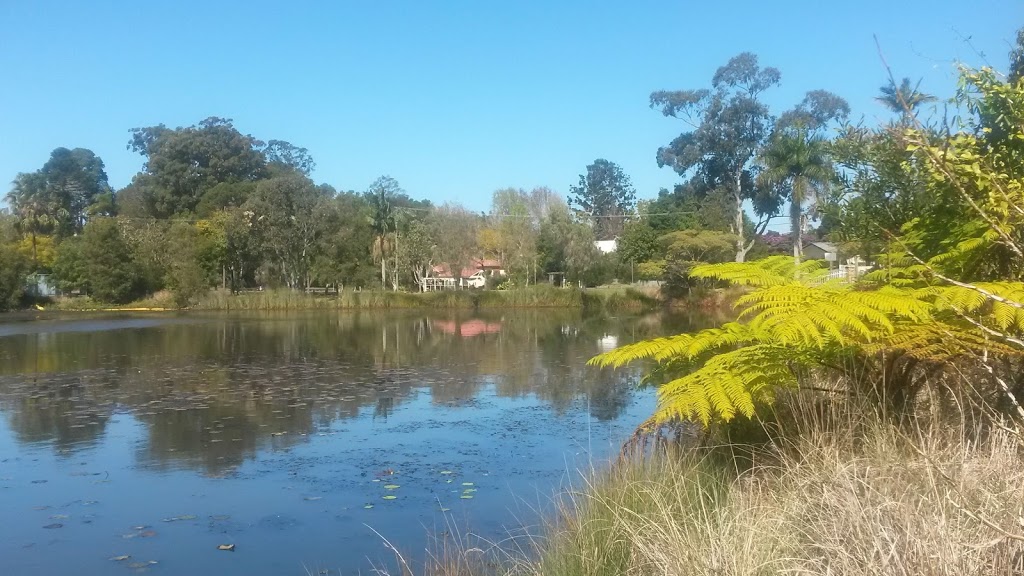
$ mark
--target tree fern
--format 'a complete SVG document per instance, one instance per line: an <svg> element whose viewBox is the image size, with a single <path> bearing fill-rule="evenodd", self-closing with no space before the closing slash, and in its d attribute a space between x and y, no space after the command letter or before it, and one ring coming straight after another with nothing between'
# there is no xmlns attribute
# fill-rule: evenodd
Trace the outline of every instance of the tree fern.
<svg viewBox="0 0 1024 576"><path fill-rule="evenodd" d="M772 401L778 388L798 386L800 373L845 370L833 361L838 357L871 356L894 350L927 364L950 362L962 357L1021 354L1021 350L997 341L957 315L970 314L986 325L1017 329L1024 326L1024 310L1012 303L1024 300L1024 285L1013 283L983 283L972 289L953 286L898 287L886 286L875 288L837 284L814 285L814 276L802 276L817 269L807 262L797 267L789 257L777 257L755 262L695 266L694 276L726 280L757 288L737 299L737 321L697 332L638 342L594 357L590 364L601 367L620 367L639 360L653 361L666 383L658 390L658 407L650 423L659 424L678 419L694 420L707 425L715 421L727 421L739 415L752 417L757 405ZM1006 302L995 302L985 294L992 294Z"/></svg>

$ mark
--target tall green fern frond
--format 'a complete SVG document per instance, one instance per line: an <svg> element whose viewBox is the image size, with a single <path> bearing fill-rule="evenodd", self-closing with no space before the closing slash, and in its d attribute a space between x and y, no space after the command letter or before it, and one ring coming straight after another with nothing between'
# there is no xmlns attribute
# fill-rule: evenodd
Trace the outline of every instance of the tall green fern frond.
<svg viewBox="0 0 1024 576"><path fill-rule="evenodd" d="M968 286L940 285L921 288L916 291L916 296L931 303L938 312L947 311L957 315L969 315L977 318L984 324L999 330L1019 334L1024 332L1024 283L1016 282L979 282Z"/></svg>
<svg viewBox="0 0 1024 576"><path fill-rule="evenodd" d="M790 387L796 385L796 379L788 365L786 350L778 346L766 345L754 345L714 356L699 369L664 385L658 391L659 405L653 417L656 422L665 422L675 420L695 420L707 425L713 420L729 420L740 414L750 418L754 415L757 405L768 401L772 398L777 387Z"/></svg>
<svg viewBox="0 0 1024 576"><path fill-rule="evenodd" d="M623 346L594 357L587 363L592 366L617 368L641 360L651 360L662 363L679 358L686 360L692 360L721 348L734 347L756 340L758 336L753 333L750 326L732 321L718 328L706 329L694 334L682 334L669 337L647 340Z"/></svg>
<svg viewBox="0 0 1024 576"><path fill-rule="evenodd" d="M902 322L897 325L893 333L884 339L866 345L861 348L865 354L880 354L896 351L919 360L934 363L948 363L964 357L980 357L991 356L1018 357L1024 354L1024 350L998 341L971 326L958 326L947 323L924 323Z"/></svg>
<svg viewBox="0 0 1024 576"><path fill-rule="evenodd" d="M813 260L805 261L798 266L794 265L793 258L785 256L772 256L759 261L737 263L703 264L695 266L690 270L690 275L697 278L716 279L743 286L762 287L779 286L795 282L798 278L805 282L817 281L827 273L821 261Z"/></svg>

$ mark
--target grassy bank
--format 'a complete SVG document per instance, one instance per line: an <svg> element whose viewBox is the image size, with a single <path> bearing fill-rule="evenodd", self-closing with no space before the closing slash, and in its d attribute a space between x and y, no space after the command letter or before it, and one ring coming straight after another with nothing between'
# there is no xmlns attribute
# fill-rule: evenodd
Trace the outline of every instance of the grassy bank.
<svg viewBox="0 0 1024 576"><path fill-rule="evenodd" d="M584 485L564 496L559 512L539 534L517 540L516 545L439 556L426 573L465 576L491 574L535 576L700 575L838 574L849 575L1020 575L1024 569L1024 520L1020 520L1024 497L1024 464L1018 432L998 427L972 428L950 421L901 427L850 411L819 410L802 413L790 422L787 438L758 448L753 459L735 457L734 446L717 446L626 461L591 475Z"/></svg>
<svg viewBox="0 0 1024 576"><path fill-rule="evenodd" d="M299 310L473 309L552 308L583 308L613 311L650 309L660 304L655 296L632 288L616 287L589 289L560 289L546 284L517 290L465 291L448 291L421 293L347 290L335 295L314 295L288 290L275 290L234 294L224 291L212 291L198 299L189 309L213 311ZM70 311L127 310L178 310L171 294L158 294L151 298L121 306L114 306L94 301L86 297L57 300L47 305L47 309Z"/></svg>

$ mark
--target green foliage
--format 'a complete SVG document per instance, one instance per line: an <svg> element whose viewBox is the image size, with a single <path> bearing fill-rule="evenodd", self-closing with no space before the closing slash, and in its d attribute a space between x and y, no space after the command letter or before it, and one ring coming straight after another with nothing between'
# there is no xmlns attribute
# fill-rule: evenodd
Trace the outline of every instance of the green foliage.
<svg viewBox="0 0 1024 576"><path fill-rule="evenodd" d="M759 98L763 92L779 84L782 75L776 68L760 67L756 54L742 52L717 70L712 80L711 89L653 92L650 97L651 107L660 109L664 116L686 120L694 129L681 135L658 151L658 166L669 166L682 176L692 176L697 182L696 188L705 192L717 189L724 190L731 205L730 231L736 236L736 258L741 261L750 247L745 235L743 203L754 199L755 210L763 223L778 210L778 200L770 198L755 186L751 174L755 156L770 134L772 118L768 108Z"/></svg>
<svg viewBox="0 0 1024 576"><path fill-rule="evenodd" d="M508 275L517 282L524 285L532 279L534 273L537 236L537 225L531 213L531 195L524 189L506 188L495 191L492 198L491 214L489 219L496 235L496 256L502 263Z"/></svg>
<svg viewBox="0 0 1024 576"><path fill-rule="evenodd" d="M20 304L23 294L26 277L30 270L31 261L13 244L3 242L3 238L0 238L0 311L5 311L16 307Z"/></svg>
<svg viewBox="0 0 1024 576"><path fill-rule="evenodd" d="M649 281L661 280L665 276L667 265L663 259L657 261L643 262L637 265L635 270L636 280Z"/></svg>
<svg viewBox="0 0 1024 576"><path fill-rule="evenodd" d="M86 267L87 262L83 254L83 236L77 236L66 240L58 246L52 272L58 289L62 292L69 294L77 290L83 293L89 293L88 275Z"/></svg>
<svg viewBox="0 0 1024 576"><path fill-rule="evenodd" d="M42 168L34 172L18 174L6 198L19 220L19 226L24 233L33 238L37 235L53 233L62 238L80 232L89 214L104 211L103 207L94 205L110 198L110 189L102 160L90 150L81 148L70 150L66 148L55 148Z"/></svg>
<svg viewBox="0 0 1024 576"><path fill-rule="evenodd" d="M587 218L592 220L595 237L600 240L613 239L622 232L624 216L633 212L636 203L635 192L629 177L618 165L605 159L598 159L586 167L586 175L580 175L578 184L570 187L570 197L572 206Z"/></svg>
<svg viewBox="0 0 1024 576"><path fill-rule="evenodd" d="M164 283L172 293L175 305L186 308L209 290L211 283L211 272L204 268L201 253L207 240L197 227L181 222L175 222L168 231L168 247L171 254Z"/></svg>
<svg viewBox="0 0 1024 576"><path fill-rule="evenodd" d="M623 262L643 263L660 256L658 237L658 232L652 228L646 220L635 220L627 223L618 242L617 252Z"/></svg>
<svg viewBox="0 0 1024 576"><path fill-rule="evenodd" d="M791 128L776 133L761 155L763 169L758 178L762 185L778 190L790 202L790 228L793 241L793 255L798 262L802 257L804 218L804 205L809 202L816 205L818 197L825 195L836 176L827 153L827 142L822 138L810 132L800 123Z"/></svg>
<svg viewBox="0 0 1024 576"><path fill-rule="evenodd" d="M1020 318L1004 309L986 308L985 299L948 288L925 290L887 286L869 291L839 282L820 284L820 263L812 261L796 266L791 258L781 256L750 263L731 263L695 266L690 272L695 277L716 279L757 288L737 300L737 320L716 328L625 346L592 359L594 365L616 367L647 358L658 363L658 372L669 379L659 390L659 407L651 420L657 424L677 419L694 419L707 425L714 421L728 421L739 415L753 418L757 405L771 402L780 387L796 387L802 376L813 372L834 371L851 378L863 365L836 363L840 359L904 350L928 362L944 362L976 354L1008 355L1023 352L991 342L982 331L956 319L959 314L974 313L999 326L1019 327ZM1008 296L1024 294L1021 285L999 284L986 287Z"/></svg>
<svg viewBox="0 0 1024 576"><path fill-rule="evenodd" d="M116 220L109 218L98 218L90 221L83 232L79 255L85 263L81 265L91 295L97 300L116 304L129 302L142 296L145 291L144 280L137 265L133 259L131 251L123 236Z"/></svg>
<svg viewBox="0 0 1024 576"><path fill-rule="evenodd" d="M210 117L193 126L170 129L163 125L133 129L129 148L147 158L143 170L133 180L131 186L138 195L149 216L166 217L194 213L205 195L221 183L232 183L258 180L267 174L267 160L259 148L260 142L251 136L240 133L229 119ZM209 200L208 205L220 202ZM218 196L223 196L223 191L218 191Z"/></svg>
<svg viewBox="0 0 1024 576"><path fill-rule="evenodd" d="M876 97L876 101L880 102L891 111L899 115L905 120L916 115L923 104L937 101L936 97L919 91L920 81L912 85L910 78L903 78L899 85L891 83L880 88L880 96Z"/></svg>
<svg viewBox="0 0 1024 576"><path fill-rule="evenodd" d="M704 263L726 262L733 259L735 248L735 237L729 233L701 230L683 230L664 235L659 239L665 258L663 267L665 284L663 288L666 295L673 298L691 296L695 289L703 287L709 283L690 274L694 266Z"/></svg>

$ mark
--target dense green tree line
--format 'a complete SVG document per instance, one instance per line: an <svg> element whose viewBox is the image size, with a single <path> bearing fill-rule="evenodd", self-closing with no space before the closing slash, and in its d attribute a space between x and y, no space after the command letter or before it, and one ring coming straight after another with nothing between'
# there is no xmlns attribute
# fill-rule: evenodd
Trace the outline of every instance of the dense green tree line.
<svg viewBox="0 0 1024 576"><path fill-rule="evenodd" d="M314 285L415 290L434 266L442 265L459 274L480 258L499 259L509 270L509 285L531 284L551 272L563 272L570 281L596 284L613 278L615 263L601 257L593 243L597 229L589 223L610 215L620 219L634 210L628 179L614 163L599 159L587 172L608 171L608 177L586 184L577 193L577 200L597 207L583 211L570 209L565 200L547 188L497 190L489 213L475 213L455 203L438 206L409 196L395 179L382 175L363 191L340 191L309 178L315 163L307 150L277 139L265 143L238 131L229 119L209 118L193 126L172 129L162 125L133 129L128 147L144 157L143 167L128 186L114 193L108 184L102 161L89 150L57 148L42 169L18 175L7 198L12 213L2 216L3 308L16 305L27 272L52 273L62 292L87 294L103 302L122 303L168 289L183 306L214 286L234 290L256 287L303 289Z"/></svg>
<svg viewBox="0 0 1024 576"><path fill-rule="evenodd" d="M437 205L410 196L395 179L383 176L360 190L339 190L311 179L315 164L310 151L281 140L263 141L239 131L229 119L212 117L188 127L151 126L133 129L127 147L143 156L142 168L124 189L112 191L101 159L89 150L57 148L39 170L19 174L7 195L9 213L0 217L0 308L18 304L22 277L33 271L52 273L62 291L87 293L102 301L123 302L168 289L184 304L212 288L340 286L414 291L432 268L441 264L457 274L480 258L500 259L509 274L507 287L546 281L548 273L562 273L568 282L592 285L619 279L664 280L677 294L705 284L688 274L694 264L746 260L786 252L799 261L807 236L842 242L845 255L859 254L875 261L892 248L890 239L910 224L925 219L952 222L957 206L937 203L919 159L902 146L900 131L920 124L919 115L934 99L908 78L884 85L877 99L894 112L892 121L878 128L848 122L850 108L840 96L814 89L789 109L774 113L762 98L783 79L780 70L762 65L754 54L742 53L716 70L707 88L653 91L649 105L669 118L685 120L686 131L656 151L655 162L680 174L680 184L638 204L629 176L607 159L596 159L569 189L569 200L548 188L496 190L488 213L475 213L458 204ZM936 247L947 241L950 231L940 226L918 240ZM594 241L619 238L619 252L602 256ZM789 238L767 231L775 218L789 219ZM1020 45L1013 51L1009 78L1019 78ZM940 124L926 128L936 137L949 127ZM977 266L1009 266L992 259Z"/></svg>

